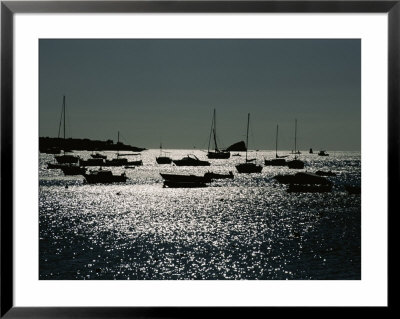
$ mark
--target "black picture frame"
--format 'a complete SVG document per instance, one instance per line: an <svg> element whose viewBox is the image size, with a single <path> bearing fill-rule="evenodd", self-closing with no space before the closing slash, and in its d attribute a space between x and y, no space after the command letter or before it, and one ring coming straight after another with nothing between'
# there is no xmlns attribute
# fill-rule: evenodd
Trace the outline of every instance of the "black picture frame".
<svg viewBox="0 0 400 319"><path fill-rule="evenodd" d="M400 119L400 93L400 0L390 1L372 1L368 0L350 1L345 0L339 1L310 0L306 1L289 1L271 0L269 1L1 1L1 276L0 280L1 290L1 317L12 318L153 318L167 317L168 318L202 316L225 316L228 310L235 314L248 316L249 312L255 308L243 308L227 309L222 307L214 308L171 307L155 308L133 307L114 308L106 307L70 307L50 308L38 307L28 308L14 307L13 298L13 107L13 16L17 13L86 13L151 12L178 13L203 12L207 13L218 12L251 12L297 13L302 12L325 13L388 13L388 19L388 173L388 236L389 252L391 247L390 242L390 227L394 227L391 216L399 211L398 197L399 177L399 155L400 131L398 123ZM298 316L307 308L290 307L285 309L285 315L289 312ZM388 306L380 309L390 309L392 297L389 293ZM266 313L263 307L256 309ZM356 314L350 308L346 310ZM388 266L391 259L389 254Z"/></svg>

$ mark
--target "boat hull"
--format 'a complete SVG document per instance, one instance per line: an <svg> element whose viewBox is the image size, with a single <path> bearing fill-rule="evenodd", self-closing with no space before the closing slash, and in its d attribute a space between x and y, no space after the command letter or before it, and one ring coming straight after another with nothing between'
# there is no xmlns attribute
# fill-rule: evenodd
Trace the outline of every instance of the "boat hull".
<svg viewBox="0 0 400 319"><path fill-rule="evenodd" d="M304 167L304 162L303 162L299 160L293 160L288 162L287 161L287 166L291 169L303 169Z"/></svg>
<svg viewBox="0 0 400 319"><path fill-rule="evenodd" d="M160 174L165 181L170 182L175 182L180 183L178 182L187 183L207 183L212 182L210 178L204 176L188 175L170 174L160 173Z"/></svg>
<svg viewBox="0 0 400 319"><path fill-rule="evenodd" d="M236 165L236 168L239 173L259 173L261 172L263 167L259 165L257 165L253 163L242 163L244 164L240 164Z"/></svg>
<svg viewBox="0 0 400 319"><path fill-rule="evenodd" d="M178 166L210 166L210 163L206 161L200 161L202 160L197 161L193 161L179 160L173 160L173 163Z"/></svg>
<svg viewBox="0 0 400 319"><path fill-rule="evenodd" d="M199 188L208 186L205 184L207 183L199 182L195 182L169 181L165 180L167 181L164 181L163 187L174 188Z"/></svg>
<svg viewBox="0 0 400 319"><path fill-rule="evenodd" d="M86 169L82 167L76 166L63 166L65 167L61 167L62 172L63 170L64 175L84 175L86 171Z"/></svg>
<svg viewBox="0 0 400 319"><path fill-rule="evenodd" d="M55 156L56 161L60 164L74 164L78 163L79 159L77 156L71 155L61 155L59 156Z"/></svg>
<svg viewBox="0 0 400 319"><path fill-rule="evenodd" d="M273 159L271 160L265 160L264 163L265 166L287 166L287 163L285 159Z"/></svg>
<svg viewBox="0 0 400 319"><path fill-rule="evenodd" d="M160 164L170 164L172 163L172 159L168 157L157 157L156 160L157 163Z"/></svg>
<svg viewBox="0 0 400 319"><path fill-rule="evenodd" d="M208 152L207 157L210 159L229 159L230 157L230 152L226 151L222 151L218 152Z"/></svg>

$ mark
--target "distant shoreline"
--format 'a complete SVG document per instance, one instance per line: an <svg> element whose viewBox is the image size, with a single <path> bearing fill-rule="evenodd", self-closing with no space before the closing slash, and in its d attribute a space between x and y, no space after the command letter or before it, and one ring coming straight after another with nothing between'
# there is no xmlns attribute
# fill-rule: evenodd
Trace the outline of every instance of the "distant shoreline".
<svg viewBox="0 0 400 319"><path fill-rule="evenodd" d="M123 144L125 143L118 142L114 144L113 140L99 141L101 140L92 140L85 138L81 139L75 138L70 138L62 139L64 138L43 137L39 137L39 148L40 152L50 151L59 149L64 150L66 149L71 150L103 151L121 150L139 152L146 150L146 148L139 147Z"/></svg>

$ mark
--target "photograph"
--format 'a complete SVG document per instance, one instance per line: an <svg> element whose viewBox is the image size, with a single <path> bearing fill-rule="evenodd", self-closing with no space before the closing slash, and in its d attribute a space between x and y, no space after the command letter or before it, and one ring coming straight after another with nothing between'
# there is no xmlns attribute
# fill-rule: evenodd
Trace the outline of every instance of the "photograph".
<svg viewBox="0 0 400 319"><path fill-rule="evenodd" d="M361 39L39 39L39 280L350 280L361 280Z"/></svg>
<svg viewBox="0 0 400 319"><path fill-rule="evenodd" d="M361 39L167 39L55 39L39 39L39 210L39 280L361 280Z"/></svg>

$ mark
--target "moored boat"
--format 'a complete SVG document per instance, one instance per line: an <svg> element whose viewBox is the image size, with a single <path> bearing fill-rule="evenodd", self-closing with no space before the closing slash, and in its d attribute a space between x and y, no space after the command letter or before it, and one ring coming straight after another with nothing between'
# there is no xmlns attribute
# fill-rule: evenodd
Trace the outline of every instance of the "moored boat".
<svg viewBox="0 0 400 319"><path fill-rule="evenodd" d="M230 158L230 152L226 150L221 150L219 149L217 144L216 129L216 112L214 108L212 123L209 141L207 157L210 159L226 159ZM214 144L214 151L210 150L211 140L213 140ZM213 135L213 139L211 138Z"/></svg>
<svg viewBox="0 0 400 319"><path fill-rule="evenodd" d="M198 183L209 183L211 182L211 178L204 176L191 175L175 174L160 173L160 174L165 181L173 182Z"/></svg>
<svg viewBox="0 0 400 319"><path fill-rule="evenodd" d="M263 167L262 166L255 163L255 159L249 159L247 158L248 150L248 136L250 117L250 113L248 113L247 129L246 140L246 155L245 162L240 164L236 165L236 168L239 173L259 173L261 172Z"/></svg>
<svg viewBox="0 0 400 319"><path fill-rule="evenodd" d="M279 156L277 152L278 146L278 126L277 124L276 133L276 151L275 158L270 160L264 159L264 165L267 166L287 166L287 163L285 159L286 156Z"/></svg>
<svg viewBox="0 0 400 319"><path fill-rule="evenodd" d="M157 158L156 156L156 162L159 164L171 164L172 162L172 157L171 159L168 155L167 157L168 152L163 151L162 148L162 144L160 144L160 154Z"/></svg>
<svg viewBox="0 0 400 319"><path fill-rule="evenodd" d="M293 175L278 175L274 177L274 179L283 184L293 184L306 185L304 184L313 185L331 185L332 183L331 181L324 177L313 173L304 172L300 172Z"/></svg>
<svg viewBox="0 0 400 319"><path fill-rule="evenodd" d="M59 168L63 171L64 175L84 175L86 171L86 169L85 167L81 167L77 165L64 165L64 166Z"/></svg>
<svg viewBox="0 0 400 319"><path fill-rule="evenodd" d="M91 184L100 183L117 183L126 182L127 178L127 177L125 173L123 173L119 175L115 175L109 170L104 170L101 169L97 170L93 170L88 174L84 174L84 177L87 183Z"/></svg>
<svg viewBox="0 0 400 319"><path fill-rule="evenodd" d="M320 150L322 151L319 151L318 155L321 156L329 156L328 152L327 154L325 150Z"/></svg>
<svg viewBox="0 0 400 319"><path fill-rule="evenodd" d="M173 160L173 163L178 166L210 166L210 163L207 161L203 161L199 159L194 155L192 154L190 154L185 157L179 160Z"/></svg>
<svg viewBox="0 0 400 319"><path fill-rule="evenodd" d="M227 174L222 174L210 172L205 173L204 176L204 177L208 178L212 180L213 179L233 179L234 177L232 171L228 171L230 172Z"/></svg>
<svg viewBox="0 0 400 319"><path fill-rule="evenodd" d="M296 154L294 160L289 161L287 162L287 166L291 169L303 169L304 167L304 162L300 160L297 158L297 154L300 154L300 151L297 151L297 119L295 119L295 145L294 154Z"/></svg>

